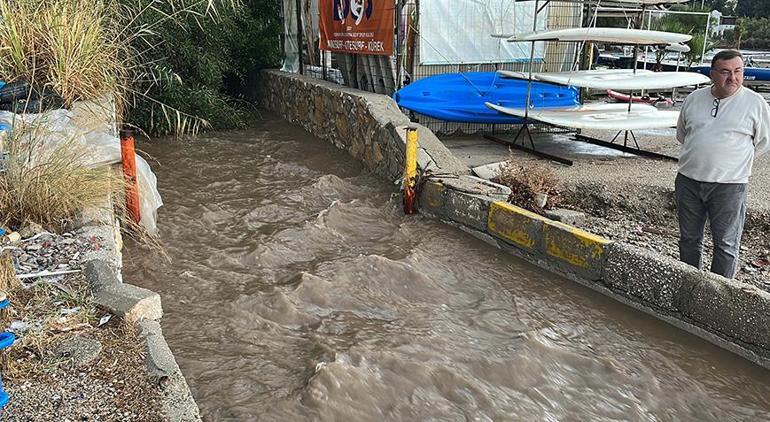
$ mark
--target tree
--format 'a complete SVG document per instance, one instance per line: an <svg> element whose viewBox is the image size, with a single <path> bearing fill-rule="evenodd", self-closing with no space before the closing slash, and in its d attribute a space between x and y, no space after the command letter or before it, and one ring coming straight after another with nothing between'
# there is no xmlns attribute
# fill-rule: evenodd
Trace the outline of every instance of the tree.
<svg viewBox="0 0 770 422"><path fill-rule="evenodd" d="M145 61L155 65L148 70L142 90L150 94L138 98L129 111L130 122L155 135L193 133L206 128L221 129L243 126L250 120L257 73L264 68L278 65L281 57L278 34L280 34L279 2L272 0L118 0L122 3L146 10L140 17L140 27L151 28L153 34L141 40L151 39L153 46L139 45L136 49L144 51Z"/></svg>
<svg viewBox="0 0 770 422"><path fill-rule="evenodd" d="M757 18L762 17L770 17L770 7L768 7L767 0L739 0L735 11L737 16Z"/></svg>
<svg viewBox="0 0 770 422"><path fill-rule="evenodd" d="M746 33L746 23L744 19L738 19L735 27L734 32L735 48L740 50L742 40Z"/></svg>

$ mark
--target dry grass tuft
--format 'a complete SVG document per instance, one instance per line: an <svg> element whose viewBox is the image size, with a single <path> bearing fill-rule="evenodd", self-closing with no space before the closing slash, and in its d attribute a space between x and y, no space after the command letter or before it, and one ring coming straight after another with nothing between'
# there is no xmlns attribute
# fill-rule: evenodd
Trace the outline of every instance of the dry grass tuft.
<svg viewBox="0 0 770 422"><path fill-rule="evenodd" d="M121 189L123 185L122 179L107 167L91 168L84 166L86 149L75 137L54 142L42 126L29 126L19 125L7 141L7 145L10 155L7 165L7 171L0 174L0 213L5 221L1 223L19 226L28 221L32 221L48 227L61 227L79 210L98 205L112 193Z"/></svg>
<svg viewBox="0 0 770 422"><path fill-rule="evenodd" d="M7 292L17 289L21 286L19 279L16 276L10 251L9 250L0 251L0 291Z"/></svg>
<svg viewBox="0 0 770 422"><path fill-rule="evenodd" d="M535 194L540 193L548 195L548 199L544 208L553 208L558 206L562 201L561 193L558 188L559 182L558 178L552 170L544 166L538 165L514 165L511 160L501 167L498 177L491 179L495 182L510 187L512 192L508 199L508 202L535 212L542 212L543 208L539 207L535 201Z"/></svg>
<svg viewBox="0 0 770 422"><path fill-rule="evenodd" d="M4 16L0 30L0 77L7 82L22 80L30 83L39 90L50 88L63 98L66 107L79 99L96 99L108 93L114 93L122 105L130 75L132 53L122 33L119 2L98 0L0 0L0 15Z"/></svg>
<svg viewBox="0 0 770 422"><path fill-rule="evenodd" d="M53 285L43 281L30 288L16 288L9 291L8 295L11 303L0 318L0 324L6 328L13 321L22 321L30 326L23 335L19 336L12 347L0 355L3 376L12 379L24 379L49 373L58 366L66 363L66 359L54 355L53 349L66 338L76 332L89 332L98 322L99 316L87 283L82 275L73 275L68 280ZM71 310L79 308L77 312L62 313L62 310Z"/></svg>

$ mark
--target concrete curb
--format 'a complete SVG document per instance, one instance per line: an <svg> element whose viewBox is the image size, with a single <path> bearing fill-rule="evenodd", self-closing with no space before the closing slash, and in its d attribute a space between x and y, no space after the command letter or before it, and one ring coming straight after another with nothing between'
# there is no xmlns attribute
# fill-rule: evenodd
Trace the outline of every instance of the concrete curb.
<svg viewBox="0 0 770 422"><path fill-rule="evenodd" d="M502 250L524 259L540 267L561 275L643 312L647 313L741 356L765 368L770 368L770 294L752 286L735 282L714 274L699 270L667 257L623 243L612 242L579 229L547 218L493 198L456 191L440 182L432 180L425 184L420 197L421 212L445 221ZM468 222L470 214L481 219L478 202L488 202L487 228L479 222ZM463 200L446 200L454 196L470 197Z"/></svg>
<svg viewBox="0 0 770 422"><path fill-rule="evenodd" d="M613 242L569 225L549 219L504 202L507 197L503 189L488 182L483 183L467 175L467 167L453 165L457 159L443 158L441 163L434 163L443 177L429 179L423 185L418 199L420 212L445 221L500 249L570 279L731 351L770 370L770 293L690 267L664 256L621 243ZM332 92L343 101L365 104L366 112L377 116L377 122L394 135L385 140L369 139L364 142L383 142L382 152L402 155L383 159L392 163L403 163L403 141L398 128L408 126L402 113L394 113L394 103L390 98L292 74L270 71L265 73L265 106L279 112L289 121L298 123L315 135L339 145L340 139L351 135L348 121L356 115L337 118L338 127L326 127L322 137L314 130L318 125L295 110L281 93L290 85L295 98L310 96L298 92L311 86ZM435 145L433 134L421 127L419 134L421 143L427 138L425 154L433 159L449 152L441 145ZM400 166L390 166L388 172L377 172L391 180L397 180L401 173ZM348 149L351 154L370 168L377 168L377 163L367 162L367 156ZM431 168L431 162L419 162L422 169ZM376 111L377 106L385 106L385 111ZM381 130L374 128L371 133L382 134Z"/></svg>
<svg viewBox="0 0 770 422"><path fill-rule="evenodd" d="M163 315L160 296L155 292L123 282L121 277L122 259L122 240L119 223L113 212L111 201L106 200L102 206L84 211L76 218L74 225L77 229L78 234L96 240L100 246L99 250L87 252L82 258L84 275L89 284L97 304L111 313L122 317L127 323L137 326L140 331L139 338L143 343L146 354L146 362L148 375L157 382L161 389L163 409L169 421L177 422L198 421L202 420L188 385L171 352L164 338L158 321Z"/></svg>
<svg viewBox="0 0 770 422"><path fill-rule="evenodd" d="M157 381L161 387L163 395L163 409L170 421L202 421L199 410L185 379L164 337L159 322L152 320L143 320L138 323L140 330L139 337L144 341L147 358L148 371L151 377Z"/></svg>

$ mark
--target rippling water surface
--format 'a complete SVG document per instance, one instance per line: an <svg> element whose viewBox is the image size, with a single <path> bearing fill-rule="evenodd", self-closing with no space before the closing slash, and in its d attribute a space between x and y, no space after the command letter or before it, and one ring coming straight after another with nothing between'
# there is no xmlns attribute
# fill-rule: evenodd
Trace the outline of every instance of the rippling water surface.
<svg viewBox="0 0 770 422"><path fill-rule="evenodd" d="M452 421L533 420L770 420L770 373L694 337L497 250L447 225L419 216L403 217L392 187L366 172L347 155L270 115L250 130L213 134L188 143L159 142L140 146L158 160L154 165L165 204L160 213L160 227L172 263L130 245L125 256L124 279L161 293L165 312L163 329L206 420L448 420Z"/></svg>

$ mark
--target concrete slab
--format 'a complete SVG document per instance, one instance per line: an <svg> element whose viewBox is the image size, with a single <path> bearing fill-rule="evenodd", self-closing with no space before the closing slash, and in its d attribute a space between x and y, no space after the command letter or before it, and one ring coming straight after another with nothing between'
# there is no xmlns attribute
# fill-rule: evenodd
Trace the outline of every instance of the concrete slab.
<svg viewBox="0 0 770 422"><path fill-rule="evenodd" d="M562 267L565 271L578 273L589 280L601 280L607 246L612 242L608 240L574 227L555 221L545 220L543 227L543 239L545 248L544 253L554 261L556 265Z"/></svg>
<svg viewBox="0 0 770 422"><path fill-rule="evenodd" d="M620 242L616 242L608 246L607 260L604 270L604 282L609 288L635 298L639 298L649 306L660 308L673 312L679 312L678 302L684 279L692 272L699 272L695 268L669 257L661 255L652 251Z"/></svg>
<svg viewBox="0 0 770 422"><path fill-rule="evenodd" d="M123 318L127 323L132 324L145 320L159 320L163 314L160 296L156 293L149 290L132 285L120 283L100 291L94 293L94 298L96 303L110 312Z"/></svg>
<svg viewBox="0 0 770 422"><path fill-rule="evenodd" d="M490 208L488 220L488 232L494 236L504 240L509 243L532 254L536 254L543 249L542 228L546 219L536 214L506 202L500 201L492 204Z"/></svg>
<svg viewBox="0 0 770 422"><path fill-rule="evenodd" d="M447 190L446 197L446 214L449 219L481 231L486 231L487 227L487 218L490 204L492 203L492 199L487 196L471 194L451 189L453 190Z"/></svg>
<svg viewBox="0 0 770 422"><path fill-rule="evenodd" d="M585 213L578 211L566 209L555 209L551 210L545 210L545 216L550 219L555 221L559 221L566 224L573 226L579 226L583 224L586 217Z"/></svg>
<svg viewBox="0 0 770 422"><path fill-rule="evenodd" d="M682 310L682 314L696 322L712 330L723 333L726 337L736 339L746 344L761 347L766 357L770 357L770 293L760 290L756 287L726 279L715 274L703 272L693 272L683 280L682 293L679 297L678 305Z"/></svg>
<svg viewBox="0 0 770 422"><path fill-rule="evenodd" d="M446 210L445 206L446 202L446 186L439 181L429 180L423 185L418 198L418 211L422 213L442 219L446 217Z"/></svg>
<svg viewBox="0 0 770 422"><path fill-rule="evenodd" d="M533 133L535 148L539 151L573 160L586 159L631 158L641 158L634 155L608 148L583 142L576 141L571 133ZM472 168L478 167L506 160L511 153L508 146L485 139L480 133L479 135L475 135L444 137L440 139L450 151L467 165ZM515 134L496 134L497 137L511 141L515 138ZM526 152L513 150L513 154L525 156ZM528 147L530 142L521 135L518 142L525 141Z"/></svg>

